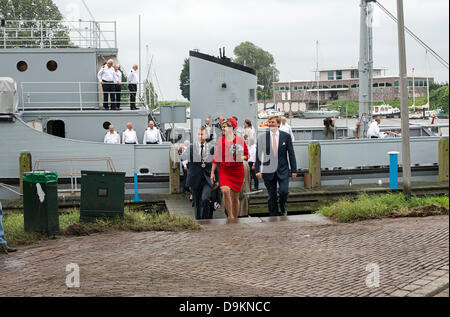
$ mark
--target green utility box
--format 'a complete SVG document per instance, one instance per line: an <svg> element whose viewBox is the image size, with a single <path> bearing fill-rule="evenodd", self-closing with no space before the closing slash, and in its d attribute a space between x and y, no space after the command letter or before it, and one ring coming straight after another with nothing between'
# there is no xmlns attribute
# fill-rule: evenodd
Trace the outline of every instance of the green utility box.
<svg viewBox="0 0 450 317"><path fill-rule="evenodd" d="M113 218L118 216L123 218L124 212L125 186L125 173L94 171L81 171L81 196L80 219L81 222L94 222L98 219Z"/></svg>
<svg viewBox="0 0 450 317"><path fill-rule="evenodd" d="M49 235L55 235L59 233L58 193L57 184L58 186L58 177L57 173L49 172L30 172L23 174L23 193L24 215L24 228L26 232L36 232Z"/></svg>

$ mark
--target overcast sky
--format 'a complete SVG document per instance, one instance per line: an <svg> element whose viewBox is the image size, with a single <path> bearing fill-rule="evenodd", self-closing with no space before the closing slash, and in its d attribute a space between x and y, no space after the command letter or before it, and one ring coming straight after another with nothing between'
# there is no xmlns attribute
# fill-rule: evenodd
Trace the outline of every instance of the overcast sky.
<svg viewBox="0 0 450 317"><path fill-rule="evenodd" d="M280 73L281 81L300 79L313 80L316 61L315 41L319 40L319 68L357 66L359 58L359 34L360 0L182 0L85 0L96 20L101 21L117 21L118 35L119 61L127 70L138 61L138 15L142 15L142 65L146 68L146 44L153 59L153 68L158 78L164 100L183 100L179 88L179 76L184 60L191 49L198 49L202 52L217 56L219 47L226 47L228 56L232 56L233 49L243 41L250 41L273 54ZM404 0L405 24L448 62L449 59L449 0ZM375 5L374 40L374 65L388 67L387 75L398 75L397 27L394 22ZM409 72L415 67L417 76L426 76L428 72L425 50L407 35L407 64ZM88 13L80 0L54 0L67 19L89 19ZM438 81L449 81L449 71L430 56L430 75ZM396 0L380 0L382 4L396 16Z"/></svg>

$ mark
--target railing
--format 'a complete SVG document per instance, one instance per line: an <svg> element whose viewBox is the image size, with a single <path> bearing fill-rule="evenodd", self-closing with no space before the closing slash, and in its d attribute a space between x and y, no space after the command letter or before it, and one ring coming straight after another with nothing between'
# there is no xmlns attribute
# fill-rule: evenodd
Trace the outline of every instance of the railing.
<svg viewBox="0 0 450 317"><path fill-rule="evenodd" d="M80 20L76 21L63 21L47 20L43 21L29 20L6 20L5 27L0 27L0 35L1 47L5 49L12 48L117 48L117 37L116 22L110 21L105 22Z"/></svg>
<svg viewBox="0 0 450 317"><path fill-rule="evenodd" d="M42 170L41 165L43 163L52 163L52 170L58 172L58 178L70 178L71 186L70 192L74 192L79 191L77 184L77 178L81 178L81 168L73 163L99 162L105 162L107 171L116 172L116 169L113 162L111 158L107 157L108 158L71 158L49 159L40 159L36 160L33 170L35 171ZM54 165L56 163L69 163L69 166L64 168L60 170ZM59 190L59 192L63 192L66 190ZM91 165L88 169L92 169Z"/></svg>
<svg viewBox="0 0 450 317"><path fill-rule="evenodd" d="M96 82L21 82L21 94L22 112L28 109L45 108L75 108L82 111L90 108L99 109L103 107L103 91L100 83ZM151 95L148 91L149 88L146 83L138 83L136 95L136 105L146 106L150 105L150 101ZM121 83L120 100L119 105L129 105L131 92L128 88L128 82Z"/></svg>

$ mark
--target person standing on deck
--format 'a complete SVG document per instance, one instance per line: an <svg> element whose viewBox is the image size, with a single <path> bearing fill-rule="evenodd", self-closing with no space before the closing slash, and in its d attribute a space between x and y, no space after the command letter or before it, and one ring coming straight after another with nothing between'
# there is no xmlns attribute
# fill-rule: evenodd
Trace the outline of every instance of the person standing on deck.
<svg viewBox="0 0 450 317"><path fill-rule="evenodd" d="M107 64L102 67L98 73L98 81L101 83L103 92L103 105L106 111L109 109L108 96L111 103L111 108L114 106L115 102L114 80L115 78L113 64L114 63L111 58L107 63Z"/></svg>
<svg viewBox="0 0 450 317"><path fill-rule="evenodd" d="M160 130L155 127L155 123L152 121L149 122L149 127L144 133L143 145L144 144L162 144L162 140Z"/></svg>
<svg viewBox="0 0 450 317"><path fill-rule="evenodd" d="M109 130L105 136L104 141L105 144L121 144L120 136L119 133L116 132L113 125L109 125Z"/></svg>
<svg viewBox="0 0 450 317"><path fill-rule="evenodd" d="M138 71L138 66L136 63L132 68L128 75L127 82L128 80L128 88L130 92L130 109L133 110L137 110L136 103L136 96L138 81L138 76L137 69Z"/></svg>
<svg viewBox="0 0 450 317"><path fill-rule="evenodd" d="M122 137L122 144L139 144L136 132L133 128L133 126L131 122L130 121L127 125L127 129L123 132Z"/></svg>

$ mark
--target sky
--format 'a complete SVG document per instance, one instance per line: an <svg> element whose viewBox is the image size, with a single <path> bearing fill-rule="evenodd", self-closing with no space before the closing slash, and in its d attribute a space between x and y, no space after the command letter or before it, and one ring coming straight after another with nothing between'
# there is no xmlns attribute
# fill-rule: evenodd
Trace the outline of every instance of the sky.
<svg viewBox="0 0 450 317"><path fill-rule="evenodd" d="M249 41L273 54L282 81L299 80L313 80L316 63L316 41L319 41L319 68L357 66L359 59L359 38L360 0L163 0L85 0L96 21L116 21L120 64L127 70L139 60L139 15L141 15L142 35L142 77L146 78L148 61L153 56L151 76L153 81L159 83L160 99L165 100L184 100L179 89L179 77L184 59L189 56L189 50L198 49L204 53L219 56L219 47L226 47L226 55L233 58L233 49L242 42ZM405 25L448 62L449 58L449 0L404 0ZM387 75L398 75L397 25L375 5L374 18L374 66L388 67ZM429 76L440 82L449 81L449 71L431 56L427 57L425 50L406 34L407 64L409 75L414 67L416 76ZM72 20L90 20L89 14L81 0L54 0L66 18ZM379 0L381 4L396 16L396 0ZM147 44L149 49L148 60L146 51Z"/></svg>

